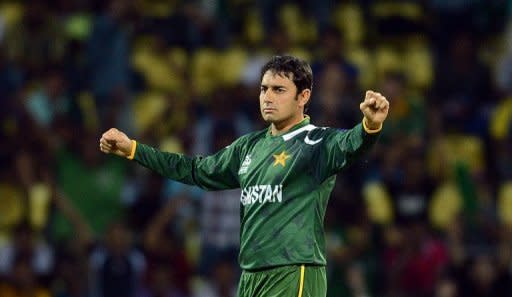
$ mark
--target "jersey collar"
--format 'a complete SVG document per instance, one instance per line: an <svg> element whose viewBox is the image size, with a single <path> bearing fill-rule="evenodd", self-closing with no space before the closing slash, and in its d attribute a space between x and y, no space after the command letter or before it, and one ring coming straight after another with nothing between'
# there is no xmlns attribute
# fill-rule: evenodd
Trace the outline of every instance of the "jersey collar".
<svg viewBox="0 0 512 297"><path fill-rule="evenodd" d="M301 128L308 126L310 123L310 117L307 115L305 115L304 119L300 122L298 123L283 134L278 135L274 136L271 133L271 127L269 127L267 132L267 136L276 137L282 137L286 140L292 137L298 133L296 132L300 133L298 130Z"/></svg>

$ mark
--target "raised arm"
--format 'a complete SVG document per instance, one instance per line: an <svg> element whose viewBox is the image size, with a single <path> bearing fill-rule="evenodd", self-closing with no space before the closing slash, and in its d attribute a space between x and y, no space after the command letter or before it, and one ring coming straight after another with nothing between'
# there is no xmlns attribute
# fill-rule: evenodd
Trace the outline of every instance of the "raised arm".
<svg viewBox="0 0 512 297"><path fill-rule="evenodd" d="M80 247L86 249L92 245L95 239L92 231L90 227L79 211L69 200L63 192L57 190L53 197L53 202L56 208L71 224L74 228L75 233Z"/></svg>
<svg viewBox="0 0 512 297"><path fill-rule="evenodd" d="M153 251L163 244L162 240L165 228L170 221L174 218L178 210L182 205L186 203L187 198L183 197L179 197L168 200L165 205L155 216L150 222L147 227L144 233L143 238L143 243L146 249L150 251Z"/></svg>
<svg viewBox="0 0 512 297"><path fill-rule="evenodd" d="M207 190L219 190L237 188L239 187L238 173L238 168L240 164L240 158L239 147L240 139L236 141L231 145L210 156L204 157L199 156L192 157L174 153L160 151L150 146L139 143L131 139L124 133L114 128L112 128L103 134L100 140L100 150L105 153L110 153L133 160L165 177L184 183L192 185L196 185Z"/></svg>
<svg viewBox="0 0 512 297"><path fill-rule="evenodd" d="M383 95L372 91L367 91L365 98L360 105L361 112L363 113L363 122L348 130L342 130L330 129L325 139L323 148L319 152L319 158L324 162L318 162L317 175L322 181L344 169L370 149L377 140L389 110L389 103Z"/></svg>

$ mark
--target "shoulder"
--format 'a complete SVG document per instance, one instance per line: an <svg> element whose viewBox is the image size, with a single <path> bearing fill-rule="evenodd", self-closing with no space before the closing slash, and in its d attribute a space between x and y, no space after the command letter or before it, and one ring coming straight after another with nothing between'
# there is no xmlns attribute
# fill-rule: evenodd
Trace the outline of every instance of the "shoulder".
<svg viewBox="0 0 512 297"><path fill-rule="evenodd" d="M339 128L327 127L316 126L312 124L308 125L293 132L296 132L288 135L284 135L285 141L292 139L303 143L307 146L324 147L325 145L329 146L329 143L335 142L343 136L352 129L343 129Z"/></svg>
<svg viewBox="0 0 512 297"><path fill-rule="evenodd" d="M301 143L304 145L309 146L313 146L317 147L319 143L324 142L325 138L329 133L330 127L320 127L313 124L307 124L307 125L287 133L283 134L282 137L285 142Z"/></svg>
<svg viewBox="0 0 512 297"><path fill-rule="evenodd" d="M350 129L345 129L329 127L317 127L316 129L312 130L306 134L303 141L307 144L318 142L321 140L324 145L326 145L332 141L336 140L348 131Z"/></svg>
<svg viewBox="0 0 512 297"><path fill-rule="evenodd" d="M333 136L345 134L351 130L351 128L340 128L326 127L324 131L324 136L327 137L331 137Z"/></svg>
<svg viewBox="0 0 512 297"><path fill-rule="evenodd" d="M321 138L328 137L333 134L338 133L343 130L327 127L317 126L313 124L309 124L296 130L285 134L282 136L286 142L287 141L293 139L298 139L298 140L315 138L316 139Z"/></svg>

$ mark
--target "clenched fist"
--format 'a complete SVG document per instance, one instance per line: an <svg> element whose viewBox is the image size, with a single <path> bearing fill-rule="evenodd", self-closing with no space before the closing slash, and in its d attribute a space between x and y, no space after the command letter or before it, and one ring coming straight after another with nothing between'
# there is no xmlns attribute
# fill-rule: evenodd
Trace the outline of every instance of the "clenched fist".
<svg viewBox="0 0 512 297"><path fill-rule="evenodd" d="M368 128L374 130L382 128L382 124L387 117L389 109L389 103L387 99L382 95L380 93L369 90L366 93L364 101L360 105L360 109L364 115L366 124Z"/></svg>
<svg viewBox="0 0 512 297"><path fill-rule="evenodd" d="M133 141L124 133L115 128L111 128L102 135L99 145L102 152L115 154L122 157L129 157L132 153L133 146L135 145Z"/></svg>

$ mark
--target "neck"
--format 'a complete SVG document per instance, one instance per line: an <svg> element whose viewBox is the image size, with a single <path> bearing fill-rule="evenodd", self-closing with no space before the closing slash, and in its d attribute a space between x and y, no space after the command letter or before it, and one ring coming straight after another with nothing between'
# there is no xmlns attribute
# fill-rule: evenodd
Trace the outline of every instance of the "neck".
<svg viewBox="0 0 512 297"><path fill-rule="evenodd" d="M275 136L278 135L285 133L291 129L293 127L299 123L306 117L302 113L290 119L278 123L274 122L271 125L271 134Z"/></svg>

